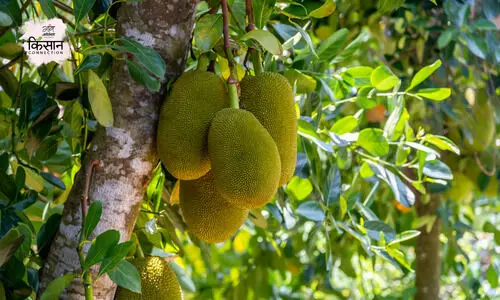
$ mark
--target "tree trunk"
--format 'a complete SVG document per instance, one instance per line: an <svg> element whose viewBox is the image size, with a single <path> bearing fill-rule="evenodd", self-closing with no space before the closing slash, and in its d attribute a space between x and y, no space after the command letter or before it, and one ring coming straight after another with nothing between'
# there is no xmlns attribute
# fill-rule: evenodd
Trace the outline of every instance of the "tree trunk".
<svg viewBox="0 0 500 300"><path fill-rule="evenodd" d="M103 202L103 213L101 221L96 229L96 235L112 228L120 231L122 241L128 240L133 229L150 175L158 160L155 139L159 110L163 97L160 93L152 93L130 78L123 60L117 60L113 63L109 92L113 108L115 122L112 128L99 127L85 156L82 169L76 177L74 186L65 205L62 222L53 243L42 273L40 293L44 290L49 282L67 273L79 272L80 266L77 251L78 238L81 226L81 197L85 185L86 167L89 161L100 160L100 167L94 170L88 201L99 200ZM131 38L158 51L167 64L167 80L182 73L190 46L196 0L146 0L137 3L123 4L118 13L117 35L124 37ZM93 283L94 299L113 299L116 286L106 275ZM84 299L83 284L78 280L74 280L60 298L66 299Z"/></svg>
<svg viewBox="0 0 500 300"><path fill-rule="evenodd" d="M434 222L432 228L428 233L425 226L420 228L421 234L417 237L416 252L416 284L417 292L415 298L417 300L435 300L439 299L441 268L441 246L439 237L440 235L440 219L437 217ZM437 215L436 210L440 203L440 199L438 195L432 195L430 201L424 204L420 200L422 195L418 195L416 206L417 213L419 217Z"/></svg>

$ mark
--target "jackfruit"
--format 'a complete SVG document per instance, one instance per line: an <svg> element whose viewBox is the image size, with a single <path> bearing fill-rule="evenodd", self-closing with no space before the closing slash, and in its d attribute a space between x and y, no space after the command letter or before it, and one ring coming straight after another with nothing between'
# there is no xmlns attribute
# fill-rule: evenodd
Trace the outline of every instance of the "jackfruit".
<svg viewBox="0 0 500 300"><path fill-rule="evenodd" d="M241 93L240 102L243 107L254 115L269 133L275 142L279 152L281 163L281 174L279 186L283 185L293 176L296 164L297 154L297 120L292 88L285 77L277 73L270 73L266 72L254 77L249 76L245 77L241 83Z"/></svg>
<svg viewBox="0 0 500 300"><path fill-rule="evenodd" d="M167 261L159 257L148 257L135 259L130 261L137 269L141 278L141 294L136 293L121 287L118 288L115 296L115 300L176 300L183 299L183 293L175 273L172 269Z"/></svg>
<svg viewBox="0 0 500 300"><path fill-rule="evenodd" d="M269 202L277 189L281 174L280 159L277 147L271 136L252 113L240 109L228 108L218 112L213 120L209 131L208 146L216 188L225 199L237 206L247 208L259 207Z"/></svg>
<svg viewBox="0 0 500 300"><path fill-rule="evenodd" d="M174 83L170 94L161 108L157 137L158 151L162 162L168 171L174 176L183 180L191 180L199 178L207 173L210 169L210 162L207 151L207 136L210 123L217 111L229 106L227 92L223 80L213 73L202 71L193 71L185 73Z"/></svg>
<svg viewBox="0 0 500 300"><path fill-rule="evenodd" d="M475 185L473 181L468 177L465 174L456 172L457 173L453 173L453 179L450 187L446 192L446 197L453 201L457 201L458 203L467 204L473 199L474 195Z"/></svg>
<svg viewBox="0 0 500 300"><path fill-rule="evenodd" d="M210 243L221 242L231 237L239 228L244 222L248 215L248 210L234 205L225 200L216 190L212 171L204 176L196 180L180 182L180 205L188 230L199 239Z"/></svg>
<svg viewBox="0 0 500 300"><path fill-rule="evenodd" d="M495 122L494 109L487 102L481 102L477 101L472 108L472 114L467 111L461 111L457 112L461 120L465 120L462 125L467 132L469 132L472 139L471 143L467 137L462 137L458 126L451 126L449 132L449 137L462 149L464 154L479 153L485 150L493 141L495 133ZM481 95L484 91L478 91L478 97L486 97L485 95Z"/></svg>

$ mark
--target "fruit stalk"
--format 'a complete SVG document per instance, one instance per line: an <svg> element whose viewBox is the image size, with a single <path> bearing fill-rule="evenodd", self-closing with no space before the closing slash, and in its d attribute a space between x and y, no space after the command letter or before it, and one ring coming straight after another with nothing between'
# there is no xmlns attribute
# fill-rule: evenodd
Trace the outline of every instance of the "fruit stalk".
<svg viewBox="0 0 500 300"><path fill-rule="evenodd" d="M255 75L259 75L259 74L263 73L263 70L261 57L259 51L254 47L249 47L248 52L249 50L250 58L251 59L254 69ZM247 24L246 31L249 32L255 30L254 17L253 7L252 4L252 0L245 0L246 11L248 26Z"/></svg>
<svg viewBox="0 0 500 300"><path fill-rule="evenodd" d="M237 77L235 74L235 69L234 58L232 54L230 43L229 29L228 14L228 5L227 0L221 0L221 3L223 15L223 28L224 42L224 46L226 57L228 61L228 65L230 70L230 74L228 80L227 79L230 107L233 108L239 108L239 103L238 90L237 83L238 85Z"/></svg>

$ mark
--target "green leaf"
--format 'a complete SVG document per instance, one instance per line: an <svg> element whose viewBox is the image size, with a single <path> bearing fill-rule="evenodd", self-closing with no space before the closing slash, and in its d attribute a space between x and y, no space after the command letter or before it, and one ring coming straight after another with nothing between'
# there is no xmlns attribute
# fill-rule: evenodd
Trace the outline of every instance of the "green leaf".
<svg viewBox="0 0 500 300"><path fill-rule="evenodd" d="M139 43L133 40L127 39L120 39L121 45L116 47L116 49L126 52L133 56L133 61L139 65L148 72L155 76L158 81L162 81L164 78L166 70L166 65L162 57L154 49L150 47L146 47ZM131 61L128 58L127 61Z"/></svg>
<svg viewBox="0 0 500 300"><path fill-rule="evenodd" d="M286 187L286 191L294 196L296 200L301 201L307 198L311 193L313 191L313 187L310 181L306 178L301 178L297 176L294 176L288 183Z"/></svg>
<svg viewBox="0 0 500 300"><path fill-rule="evenodd" d="M6 27L10 26L13 22L12 18L7 14L1 11L0 12L0 26L5 27Z"/></svg>
<svg viewBox="0 0 500 300"><path fill-rule="evenodd" d="M331 62L332 63L337 63L342 62L349 58L360 48L361 44L362 43L366 41L370 36L369 30L365 29L363 29L359 35L340 52L340 54L335 57Z"/></svg>
<svg viewBox="0 0 500 300"><path fill-rule="evenodd" d="M447 46L454 38L455 34L455 30L451 28L442 32L438 39L437 44L439 49L441 49Z"/></svg>
<svg viewBox="0 0 500 300"><path fill-rule="evenodd" d="M100 66L101 62L101 56L97 54L92 54L87 56L86 56L84 60L83 61L74 72L74 75L76 75L82 71L96 68Z"/></svg>
<svg viewBox="0 0 500 300"><path fill-rule="evenodd" d="M498 287L500 282L499 277L500 279L500 274L498 274L493 263L488 267L488 269L486 273L486 278L491 287L494 289Z"/></svg>
<svg viewBox="0 0 500 300"><path fill-rule="evenodd" d="M179 282L183 290L184 290L188 291L192 293L196 292L196 287L193 281L180 266L173 262L169 262L170 265L174 271Z"/></svg>
<svg viewBox="0 0 500 300"><path fill-rule="evenodd" d="M141 293L141 282L140 275L135 266L129 262L125 260L121 260L117 267L111 271L107 273L112 281L116 283L119 286L128 289L133 292L137 293Z"/></svg>
<svg viewBox="0 0 500 300"><path fill-rule="evenodd" d="M412 271L410 264L407 261L402 251L398 249L394 249L390 247L386 247L386 252L387 250L388 254L392 256L396 261L407 269L411 271Z"/></svg>
<svg viewBox="0 0 500 300"><path fill-rule="evenodd" d="M47 17L49 19L56 17L57 13L53 3L52 0L39 0L39 2L43 12ZM73 1L76 2L78 1Z"/></svg>
<svg viewBox="0 0 500 300"><path fill-rule="evenodd" d="M368 234L372 239L379 240L380 238L380 232L383 232L386 239L390 241L394 239L396 235L394 230L392 227L385 223L381 221L377 220L369 220L364 223L364 228L366 228L368 232Z"/></svg>
<svg viewBox="0 0 500 300"><path fill-rule="evenodd" d="M477 20L470 24L470 26L477 29L478 30L490 30L495 31L497 30L497 26L492 22L490 20L483 18L481 18Z"/></svg>
<svg viewBox="0 0 500 300"><path fill-rule="evenodd" d="M318 18L323 18L328 16L334 13L336 6L335 2L332 0L326 0L323 5L309 13L309 17Z"/></svg>
<svg viewBox="0 0 500 300"><path fill-rule="evenodd" d="M281 43L279 41L271 32L259 29L253 30L245 34L241 39L245 41L246 40L253 39L257 41L262 47L274 55L281 55L283 51Z"/></svg>
<svg viewBox="0 0 500 300"><path fill-rule="evenodd" d="M370 78L372 73L374 69L369 67L359 66L361 67L355 67L347 69L342 75L345 81L350 82L348 83L356 87L371 86Z"/></svg>
<svg viewBox="0 0 500 300"><path fill-rule="evenodd" d="M383 91L388 90L392 88L399 82L399 78L395 76L391 70L387 67L387 66L383 65L378 67L371 73L370 81L372 86L376 88L378 90Z"/></svg>
<svg viewBox="0 0 500 300"><path fill-rule="evenodd" d="M157 92L160 90L161 86L161 82L156 78L150 74L136 62L129 60L127 60L127 65L129 73L133 79L147 88L152 91Z"/></svg>
<svg viewBox="0 0 500 300"><path fill-rule="evenodd" d="M421 83L436 71L441 65L441 60L436 60L434 63L423 68L419 71L416 74L413 78L411 82L409 87L405 91L409 91Z"/></svg>
<svg viewBox="0 0 500 300"><path fill-rule="evenodd" d="M426 161L423 168L423 174L430 177L437 179L449 180L453 179L453 176L451 171L449 167L445 164L439 160L433 160L431 161Z"/></svg>
<svg viewBox="0 0 500 300"><path fill-rule="evenodd" d="M341 187L342 183L340 171L336 165L331 165L325 184L323 191L325 204L329 206L334 202L338 200L341 194Z"/></svg>
<svg viewBox="0 0 500 300"><path fill-rule="evenodd" d="M298 134L311 141L321 148L322 149L330 153L334 152L333 151L332 146L328 144L321 140L321 139L314 129L314 126L305 120L299 118L298 123Z"/></svg>
<svg viewBox="0 0 500 300"><path fill-rule="evenodd" d="M254 23L257 27L262 29L264 27L271 16L274 10L276 0L253 0L252 4L254 9Z"/></svg>
<svg viewBox="0 0 500 300"><path fill-rule="evenodd" d="M398 202L407 207L411 207L415 201L415 195L411 189L397 176L393 173L382 166L374 162L367 160L365 160L369 165L371 169L377 177L387 183L393 192L395 198Z"/></svg>
<svg viewBox="0 0 500 300"><path fill-rule="evenodd" d="M456 144L455 144L449 139L443 136L440 136L429 134L423 138L423 142L427 142L437 147L442 150L447 150L453 152L458 155L460 155L460 150Z"/></svg>
<svg viewBox="0 0 500 300"><path fill-rule="evenodd" d="M466 43L465 44L472 53L482 59L486 59L487 47L488 49L486 42L481 36L463 33L462 36Z"/></svg>
<svg viewBox="0 0 500 300"><path fill-rule="evenodd" d="M290 20L290 23L295 26L295 27L305 41L308 46L308 50L316 57L318 58L318 56L315 50L315 47L310 36L305 29L306 28L311 24L311 22L307 22L304 27L302 27L298 24ZM308 53L304 53L304 56L302 56L302 60L306 58ZM297 57L296 60L300 60Z"/></svg>
<svg viewBox="0 0 500 300"><path fill-rule="evenodd" d="M375 174L368 163L367 162L363 162L360 169L360 174L362 178L369 178L375 175Z"/></svg>
<svg viewBox="0 0 500 300"><path fill-rule="evenodd" d="M354 131L358 126L358 119L353 116L347 116L335 122L333 126L331 127L330 131L340 135Z"/></svg>
<svg viewBox="0 0 500 300"><path fill-rule="evenodd" d="M401 243L408 240L412 239L420 235L421 232L418 230L409 230L399 234L397 234L395 238L388 244L389 246L394 244Z"/></svg>
<svg viewBox="0 0 500 300"><path fill-rule="evenodd" d="M112 127L114 122L112 107L111 102L109 98L107 90L105 86L99 77L92 70L88 70L89 77L88 90L88 96L92 111L97 120L102 126L107 127Z"/></svg>
<svg viewBox="0 0 500 300"><path fill-rule="evenodd" d="M18 44L10 42L7 42L0 45L0 57L6 58L9 59L13 59L20 55L23 51L23 47ZM0 14L1 16L1 11Z"/></svg>
<svg viewBox="0 0 500 300"><path fill-rule="evenodd" d="M308 219L315 221L323 221L325 217L325 213L322 208L320 204L316 201L308 201L301 203L297 209L296 210L297 213L307 218Z"/></svg>
<svg viewBox="0 0 500 300"><path fill-rule="evenodd" d="M76 274L66 274L61 277L59 277L51 281L47 286L43 294L41 295L40 300L54 300L59 299L61 294L66 288L74 279L78 277L78 275Z"/></svg>
<svg viewBox="0 0 500 300"><path fill-rule="evenodd" d="M53 185L57 187L62 190L66 190L66 187L63 181L52 174L47 172L40 172L40 176L48 182Z"/></svg>
<svg viewBox="0 0 500 300"><path fill-rule="evenodd" d="M378 7L380 12L382 13L386 13L397 9L403 5L405 1L406 0L379 0L378 3Z"/></svg>
<svg viewBox="0 0 500 300"><path fill-rule="evenodd" d="M24 237L20 231L16 228L11 228L0 240L0 266L2 266L8 261L9 261L12 256L24 241Z"/></svg>
<svg viewBox="0 0 500 300"><path fill-rule="evenodd" d="M83 238L86 240L90 237L93 231L99 222L101 218L102 212L102 202L100 201L93 201L88 210L87 217L86 215L83 231Z"/></svg>
<svg viewBox="0 0 500 300"><path fill-rule="evenodd" d="M347 40L349 31L344 27L333 34L326 40L321 43L317 49L317 53L320 59L326 61L331 61L337 54L346 41Z"/></svg>
<svg viewBox="0 0 500 300"><path fill-rule="evenodd" d="M92 266L102 261L108 251L111 247L115 247L118 242L120 237L120 233L116 230L107 230L101 234L96 237L92 242L91 246L85 258L85 262L84 262L82 267L84 271L88 270Z"/></svg>
<svg viewBox="0 0 500 300"><path fill-rule="evenodd" d="M75 0L73 1L73 5L75 20L75 24L79 24L82 19L87 15L90 10L94 5L96 0Z"/></svg>
<svg viewBox="0 0 500 300"><path fill-rule="evenodd" d="M119 244L114 247L110 248L108 252L103 260L98 273L97 278L106 273L114 269L126 256L130 250L133 245L134 247L134 241L127 241Z"/></svg>
<svg viewBox="0 0 500 300"><path fill-rule="evenodd" d="M359 146L360 146L371 154L377 156L383 156L389 153L389 145L387 140L384 134L383 130L376 128L367 128L362 130L359 134L358 138L358 142Z"/></svg>
<svg viewBox="0 0 500 300"><path fill-rule="evenodd" d="M429 99L437 101L441 101L447 99L451 94L451 89L449 88L427 88L425 89L419 89L416 94L419 96Z"/></svg>
<svg viewBox="0 0 500 300"><path fill-rule="evenodd" d="M218 14L206 14L197 22L194 31L194 38L195 44L202 53L210 51L217 43L220 39L222 35L223 22L222 15Z"/></svg>

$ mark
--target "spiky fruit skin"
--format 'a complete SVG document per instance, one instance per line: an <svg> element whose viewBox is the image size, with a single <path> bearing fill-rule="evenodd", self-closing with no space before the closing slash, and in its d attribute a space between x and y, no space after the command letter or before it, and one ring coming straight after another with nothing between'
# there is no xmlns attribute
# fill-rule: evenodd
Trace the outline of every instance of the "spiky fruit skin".
<svg viewBox="0 0 500 300"><path fill-rule="evenodd" d="M215 243L224 241L234 235L244 222L248 215L248 209L238 207L230 203L219 194L216 189L212 172L209 172L204 176L196 180L180 182L180 204L187 227L190 232L199 239L209 243Z"/></svg>
<svg viewBox="0 0 500 300"><path fill-rule="evenodd" d="M250 111L259 121L270 134L275 142L279 151L281 163L281 173L279 186L283 185L293 176L296 164L297 154L297 119L293 95L293 91L287 79L283 76L277 73L272 73L266 72L254 77L248 76L241 82L241 93L240 102L246 110Z"/></svg>
<svg viewBox="0 0 500 300"><path fill-rule="evenodd" d="M148 257L135 259L130 261L137 269L141 278L141 288L142 294L135 293L127 289L119 287L115 296L115 300L183 300L183 293L174 271L170 266L167 261L159 257Z"/></svg>
<svg viewBox="0 0 500 300"><path fill-rule="evenodd" d="M474 182L469 179L465 174L456 172L457 173L453 173L453 179L451 182L451 187L446 191L446 195L450 200L455 201L462 204L468 204L473 199L475 186Z"/></svg>
<svg viewBox="0 0 500 300"><path fill-rule="evenodd" d="M212 169L217 190L225 199L237 206L247 208L259 207L269 202L277 189L281 174L280 159L277 147L271 136L252 113L240 109L228 108L218 112L212 122L209 133L208 142L209 154L212 164Z"/></svg>
<svg viewBox="0 0 500 300"><path fill-rule="evenodd" d="M226 88L224 82L214 73L202 71L194 71L183 73L173 85L172 90L161 109L157 134L158 151L162 162L168 171L174 176L183 180L191 180L199 178L207 173L210 169L210 162L207 150L207 139L209 126L217 111L229 106Z"/></svg>
<svg viewBox="0 0 500 300"><path fill-rule="evenodd" d="M450 127L449 133L449 137L462 149L464 154L479 153L484 151L493 141L495 132L495 122L494 109L487 103L481 103L483 104L476 103L472 108L472 114L469 112L463 112L458 116L464 120L463 126L472 136L472 142L468 140L468 138L461 136L459 128L455 126Z"/></svg>

